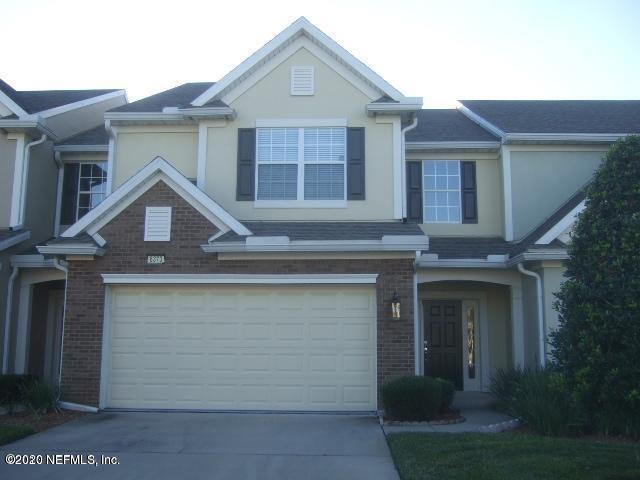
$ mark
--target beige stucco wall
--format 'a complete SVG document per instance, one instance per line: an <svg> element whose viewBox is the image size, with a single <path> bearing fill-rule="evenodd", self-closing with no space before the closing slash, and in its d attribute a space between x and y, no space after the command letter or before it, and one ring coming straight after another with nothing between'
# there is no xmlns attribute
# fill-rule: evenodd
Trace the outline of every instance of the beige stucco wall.
<svg viewBox="0 0 640 480"><path fill-rule="evenodd" d="M545 318L546 329L547 335L558 328L558 313L553 306L557 299L555 295L560 289L561 285L566 279L564 275L566 268L561 262L543 262L539 271L542 277L543 285L543 294Z"/></svg>
<svg viewBox="0 0 640 480"><path fill-rule="evenodd" d="M6 134L0 130L0 228L8 228L10 223L11 200L15 162L15 158L16 140L8 140Z"/></svg>
<svg viewBox="0 0 640 480"><path fill-rule="evenodd" d="M197 149L198 141L197 126L151 127L119 127L118 131L114 169L114 189L136 173L155 158L159 156L166 160L189 179L195 179L197 172ZM216 175L216 171L211 170L210 175ZM235 187L235 177L233 183Z"/></svg>
<svg viewBox="0 0 640 480"><path fill-rule="evenodd" d="M579 189L589 181L604 155L605 149L595 147L589 150L566 147L567 149L552 151L511 151L511 166L513 219L514 235L516 239L522 238L549 216L567 200Z"/></svg>
<svg viewBox="0 0 640 480"><path fill-rule="evenodd" d="M123 95L100 102L47 118L45 121L48 128L57 136L59 140L72 136L78 133L92 128L104 123L104 112L108 110L124 104L126 102Z"/></svg>
<svg viewBox="0 0 640 480"><path fill-rule="evenodd" d="M503 217L501 179L497 154L469 153L421 153L411 152L406 155L407 160L470 160L476 162L476 176L478 211L478 224L426 224L420 225L427 235L441 236L503 236Z"/></svg>
<svg viewBox="0 0 640 480"><path fill-rule="evenodd" d="M207 169L205 191L238 219L306 220L388 220L393 218L393 129L391 123L376 123L375 118L366 117L365 106L371 99L305 48L301 48L231 103L238 115L235 120L222 127L208 128ZM256 119L346 119L348 126L365 127L366 175L366 201L349 201L346 208L324 209L296 208L292 209L254 208L253 202L236 202L237 128L254 128ZM315 94L311 96L290 96L290 69L292 65L313 65L315 69Z"/></svg>
<svg viewBox="0 0 640 480"><path fill-rule="evenodd" d="M539 345L538 322L538 306L536 280L529 276L523 276L522 281L523 312L524 332L524 339L525 365L533 367L539 364Z"/></svg>

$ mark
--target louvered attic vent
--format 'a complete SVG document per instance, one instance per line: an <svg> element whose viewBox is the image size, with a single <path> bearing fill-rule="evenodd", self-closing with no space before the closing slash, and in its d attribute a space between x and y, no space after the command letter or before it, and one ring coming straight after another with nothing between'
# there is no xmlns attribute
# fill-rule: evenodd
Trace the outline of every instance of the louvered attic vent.
<svg viewBox="0 0 640 480"><path fill-rule="evenodd" d="M291 95L314 95L314 66L293 66L291 69Z"/></svg>
<svg viewBox="0 0 640 480"><path fill-rule="evenodd" d="M146 207L145 222L144 241L170 241L171 221L171 207Z"/></svg>

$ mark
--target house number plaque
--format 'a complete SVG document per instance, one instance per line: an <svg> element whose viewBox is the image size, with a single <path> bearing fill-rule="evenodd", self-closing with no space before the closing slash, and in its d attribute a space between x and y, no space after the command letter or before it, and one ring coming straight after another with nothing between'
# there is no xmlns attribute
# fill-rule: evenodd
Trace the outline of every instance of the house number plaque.
<svg viewBox="0 0 640 480"><path fill-rule="evenodd" d="M147 256L147 264L164 264L165 262L165 255L163 254L150 254L148 255Z"/></svg>

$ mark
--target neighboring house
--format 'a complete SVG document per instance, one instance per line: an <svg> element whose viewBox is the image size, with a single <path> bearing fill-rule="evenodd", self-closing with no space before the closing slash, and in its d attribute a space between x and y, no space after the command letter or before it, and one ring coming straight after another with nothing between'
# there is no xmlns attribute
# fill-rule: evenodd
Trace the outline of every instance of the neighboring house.
<svg viewBox="0 0 640 480"><path fill-rule="evenodd" d="M0 313L2 372L16 371L33 373L51 382L57 382L59 377L59 361L63 315L65 278L64 267L54 258L45 258L34 247L56 236L60 208L59 187L63 179L63 170L66 179L72 153L59 154L57 145L91 127L98 126L104 131L104 112L126 103L125 91L121 90L79 90L17 91L0 79ZM96 205L99 200L97 195L91 194L89 199L79 194L80 202ZM100 145L101 156L106 160L107 149ZM75 223L77 216L67 222Z"/></svg>
<svg viewBox="0 0 640 480"><path fill-rule="evenodd" d="M38 245L39 253L68 268L60 386L67 401L103 408L344 411L372 411L380 408L379 387L398 375L432 375L452 379L459 390L487 391L491 373L500 367L540 365L548 354L545 335L557 325L553 294L560 287L571 225L584 204L583 189L612 141L640 130L640 102L570 102L464 101L458 110L422 110L422 98L406 97L302 17L216 83L189 83L106 112L107 137L99 130L57 147L63 154L90 144L95 160L106 161L106 199L86 214L62 201L60 223L73 223L55 239Z"/></svg>

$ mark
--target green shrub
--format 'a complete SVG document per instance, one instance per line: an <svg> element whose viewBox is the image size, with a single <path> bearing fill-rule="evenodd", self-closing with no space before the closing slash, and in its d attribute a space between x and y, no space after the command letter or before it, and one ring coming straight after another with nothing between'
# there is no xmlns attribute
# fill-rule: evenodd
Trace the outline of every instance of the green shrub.
<svg viewBox="0 0 640 480"><path fill-rule="evenodd" d="M36 415L41 415L46 413L51 410L58 410L59 393L57 388L43 382L36 381L25 385L22 390L22 400L25 406L31 410Z"/></svg>
<svg viewBox="0 0 640 480"><path fill-rule="evenodd" d="M585 409L590 425L605 434L617 433L638 438L640 434L640 351L638 344L640 332L640 136L630 136L615 143L610 149L587 190L585 208L574 225L567 264L566 279L558 294L559 329L551 337L555 362L564 373L572 389Z"/></svg>
<svg viewBox="0 0 640 480"><path fill-rule="evenodd" d="M455 387L454 383L448 380L440 378L434 378L439 383L441 390L441 400L440 413L445 413L450 411L453 401L455 393Z"/></svg>
<svg viewBox="0 0 640 480"><path fill-rule="evenodd" d="M563 374L552 369L532 370L511 369L499 371L492 377L491 392L507 413L518 418L538 433L552 436L573 434L581 431L585 425L583 414L575 396L571 391Z"/></svg>
<svg viewBox="0 0 640 480"><path fill-rule="evenodd" d="M442 390L441 383L431 377L409 376L395 379L382 387L382 398L386 413L391 419L405 421L427 421L433 419L440 411L442 404Z"/></svg>
<svg viewBox="0 0 640 480"><path fill-rule="evenodd" d="M518 368L510 368L508 369L499 369L491 376L490 383L490 392L496 401L496 408L514 416L515 414L511 409L514 400L516 388L525 374L525 370Z"/></svg>
<svg viewBox="0 0 640 480"><path fill-rule="evenodd" d="M0 375L0 404L11 412L16 404L23 403L22 394L25 387L37 381L37 376L32 375L5 374L7 375Z"/></svg>

